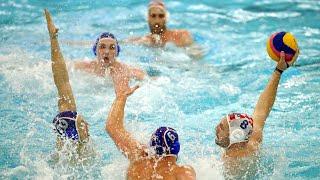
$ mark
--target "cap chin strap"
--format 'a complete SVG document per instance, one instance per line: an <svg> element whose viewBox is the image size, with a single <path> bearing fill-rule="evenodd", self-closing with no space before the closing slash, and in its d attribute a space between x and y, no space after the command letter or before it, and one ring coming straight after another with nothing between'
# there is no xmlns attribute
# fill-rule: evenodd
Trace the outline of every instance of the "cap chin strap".
<svg viewBox="0 0 320 180"><path fill-rule="evenodd" d="M78 134L78 142L82 142L80 136L78 125L77 121L78 122L79 115L78 112L75 120L76 129Z"/></svg>
<svg viewBox="0 0 320 180"><path fill-rule="evenodd" d="M246 134L241 130L240 129L236 129L232 131L231 130L229 120L229 115L227 115L227 120L229 128L229 140L230 142L227 148L228 148L232 145L238 143L245 142L248 140L242 140L246 138Z"/></svg>
<svg viewBox="0 0 320 180"><path fill-rule="evenodd" d="M246 142L242 140L245 139L246 136L244 132L238 129L237 129L232 132L230 132L230 137L229 135L230 142L234 142L233 143L229 143L228 149L232 144L234 144L242 142Z"/></svg>

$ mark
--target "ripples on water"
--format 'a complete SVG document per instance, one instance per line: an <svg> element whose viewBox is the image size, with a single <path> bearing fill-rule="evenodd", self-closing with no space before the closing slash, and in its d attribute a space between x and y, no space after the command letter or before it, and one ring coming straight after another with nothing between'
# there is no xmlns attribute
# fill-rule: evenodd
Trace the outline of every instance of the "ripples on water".
<svg viewBox="0 0 320 180"><path fill-rule="evenodd" d="M214 2L208 0L200 2L184 1L170 1L166 4L170 12L169 28L187 28L192 32L197 42L206 49L206 56L200 61L191 59L181 50L168 45L164 50L127 45L123 45L120 59L129 64L155 70L161 75L157 80L145 83L128 101L126 111L126 126L142 142L148 142L151 132L161 125L173 126L179 132L182 146L179 162L192 165L196 170L199 179L223 179L219 148L214 143L214 127L223 115L232 111L252 113L255 102L266 83L274 67L274 63L268 59L265 50L265 41L272 32L283 30L292 32L297 38L301 49L301 54L296 65L284 74L280 85L276 102L266 124L262 157L255 178L271 179L308 178L319 177L320 160L316 152L320 152L318 115L320 98L319 89L320 6L319 1L242 1ZM54 151L55 136L51 130L51 121L57 111L56 101L57 95L51 73L48 37L42 9L48 7L53 14L55 23L60 29L60 39L73 40L92 40L102 31L112 31L121 39L145 34L148 29L146 22L146 4L137 1L95 2L87 1L77 2L69 1L53 2L23 0L0 2L0 65L1 109L0 124L2 129L1 133L0 178L63 178L72 177L87 178L124 179L127 161L118 151L104 130L105 118L115 96L110 81L77 72L70 72L70 79L79 110L89 122L92 139L101 160L89 166L76 168L54 167L50 162L50 156ZM61 44L65 58L70 61L86 58L93 58L90 47L71 47Z"/></svg>

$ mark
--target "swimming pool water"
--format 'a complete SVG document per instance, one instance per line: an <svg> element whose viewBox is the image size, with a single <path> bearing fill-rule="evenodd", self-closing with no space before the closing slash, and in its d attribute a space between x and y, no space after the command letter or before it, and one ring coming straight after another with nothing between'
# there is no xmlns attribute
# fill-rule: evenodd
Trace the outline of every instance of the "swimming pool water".
<svg viewBox="0 0 320 180"><path fill-rule="evenodd" d="M126 126L140 142L147 143L152 132L161 125L172 126L178 131L181 143L179 163L192 165L196 170L198 179L224 179L220 157L221 151L214 143L214 127L225 114L233 111L251 113L259 95L265 86L276 64L266 56L265 45L266 39L271 33L279 31L290 31L297 37L301 52L296 65L283 74L279 87L276 101L265 127L262 153L257 172L253 175L242 177L249 179L318 179L320 175L320 127L319 123L320 103L320 2L303 0L255 1L248 0L218 1L203 0L199 1L168 1L166 3L170 13L169 28L184 28L191 31L195 39L207 52L202 60L190 59L184 51L170 45L162 49L120 44L122 48L119 59L124 62L160 74L158 79L147 82L129 98L126 108ZM90 165L82 167L57 166L50 163L50 159L55 147L55 136L52 130L52 118L57 114L57 93L52 79L48 36L42 8L49 8L53 16L56 26L60 28L59 40L86 40L93 41L99 32L108 31L112 32L120 39L146 34L148 30L146 19L146 2L137 0L101 1L63 1L9 0L0 2L0 128L0 179L55 179L59 178L100 179L124 179L128 162L116 148L113 142L104 130L105 119L115 95L111 81L79 72L69 71L70 79L78 108L90 125L90 133L99 159ZM90 47L69 46L61 42L61 47L65 58L69 61L94 58Z"/></svg>

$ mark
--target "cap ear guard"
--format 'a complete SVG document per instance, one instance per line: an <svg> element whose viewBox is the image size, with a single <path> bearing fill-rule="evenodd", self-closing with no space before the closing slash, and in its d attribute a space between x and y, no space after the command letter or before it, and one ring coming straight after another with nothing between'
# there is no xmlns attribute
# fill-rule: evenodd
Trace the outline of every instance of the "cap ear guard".
<svg viewBox="0 0 320 180"><path fill-rule="evenodd" d="M179 153L180 149L180 144L178 140L178 136L175 130L171 128L169 128L165 131L164 136L164 141L166 146L165 148L167 152L167 154L172 154L177 155Z"/></svg>
<svg viewBox="0 0 320 180"><path fill-rule="evenodd" d="M251 134L253 127L253 119L246 114L237 113L227 114L227 120L229 127L229 141L230 139L229 147L233 144L237 143L249 141L248 140Z"/></svg>
<svg viewBox="0 0 320 180"><path fill-rule="evenodd" d="M230 137L230 142L236 142L241 141L246 138L246 136L244 132L238 129L235 130L231 133L229 139Z"/></svg>
<svg viewBox="0 0 320 180"><path fill-rule="evenodd" d="M117 41L117 51L116 56L119 56L119 54L121 50L120 46L119 45Z"/></svg>
<svg viewBox="0 0 320 180"><path fill-rule="evenodd" d="M162 127L158 129L157 130L153 135L152 134L150 145L155 150L156 154L161 156L161 155L165 154L166 155L173 155L177 156L180 150L180 144L178 140L178 135L174 129L167 127Z"/></svg>
<svg viewBox="0 0 320 180"><path fill-rule="evenodd" d="M170 146L169 153L167 154L172 154L177 156L180 150L180 143L178 142L176 142Z"/></svg>
<svg viewBox="0 0 320 180"><path fill-rule="evenodd" d="M60 113L55 117L53 121L54 126L54 130L57 134L58 132L58 136L72 139L73 140L80 140L79 134L78 133L77 122L78 116L77 112L70 111L66 111Z"/></svg>

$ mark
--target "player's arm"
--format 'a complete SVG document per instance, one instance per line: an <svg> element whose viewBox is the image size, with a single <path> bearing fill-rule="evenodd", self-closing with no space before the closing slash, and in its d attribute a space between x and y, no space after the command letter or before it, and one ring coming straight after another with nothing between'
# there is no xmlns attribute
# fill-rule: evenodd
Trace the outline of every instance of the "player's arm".
<svg viewBox="0 0 320 180"><path fill-rule="evenodd" d="M262 142L263 130L265 123L266 120L272 108L275 101L279 82L280 80L282 71L284 71L292 64L288 64L285 60L285 56L284 52L281 52L280 57L280 59L276 67L276 70L273 72L269 81L263 92L261 94L254 110L253 117L254 122L253 125L253 131L248 143L253 149L258 148L259 144ZM297 57L299 53L298 51L295 56L291 63L293 63Z"/></svg>
<svg viewBox="0 0 320 180"><path fill-rule="evenodd" d="M184 47L185 47L189 46L193 44L193 40L192 36L190 32L186 30L180 30L177 32L175 32L180 34L177 35L179 40L177 44L177 46Z"/></svg>
<svg viewBox="0 0 320 180"><path fill-rule="evenodd" d="M144 149L143 145L138 142L137 140L132 137L131 133L130 133L125 129L124 124L124 110L127 99L127 97L133 93L138 87L139 86L137 86L133 88L129 88L128 90L121 92L117 92L117 96L113 103L106 121L106 130L116 145L122 152L125 156L126 156L131 160L133 160L140 157L144 154Z"/></svg>
<svg viewBox="0 0 320 180"><path fill-rule="evenodd" d="M185 30L181 30L180 33L181 31L180 37L180 41L177 45L181 47L185 47L186 53L192 58L197 59L201 59L205 53L203 47L202 47L198 44L196 44L193 40L191 33Z"/></svg>
<svg viewBox="0 0 320 180"><path fill-rule="evenodd" d="M47 22L47 26L49 33L51 45L51 53L52 69L54 81L56 86L58 90L59 98L58 102L59 110L60 112L65 111L76 111L76 106L75 101L69 81L69 78L66 65L62 54L60 50L58 39L58 30L55 26L48 10L46 8L44 11Z"/></svg>

